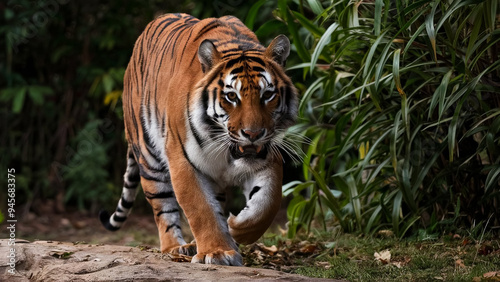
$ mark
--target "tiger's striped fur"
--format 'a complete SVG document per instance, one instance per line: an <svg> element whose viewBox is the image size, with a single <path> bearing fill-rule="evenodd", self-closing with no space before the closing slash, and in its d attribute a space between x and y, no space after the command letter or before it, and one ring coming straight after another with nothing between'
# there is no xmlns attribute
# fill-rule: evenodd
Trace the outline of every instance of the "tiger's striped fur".
<svg viewBox="0 0 500 282"><path fill-rule="evenodd" d="M286 129L295 122L297 111L297 96L295 88L283 69L290 47L288 39L283 36L276 37L266 49L261 45L254 34L236 18L229 16L199 20L187 14L166 14L150 23L137 41L124 78L123 104L126 135L129 145L128 159L122 196L115 211L111 216L103 212L100 219L109 230L120 228L131 208L139 178L145 195L153 209L163 252L177 252L193 255L193 245L187 244L182 237L179 221L179 204L186 216L196 241L196 253L192 262L234 265L241 265L242 260L236 243L251 243L258 239L270 225L281 203L282 159L279 149ZM248 203L237 216L224 217L225 190L235 186L242 187Z"/></svg>

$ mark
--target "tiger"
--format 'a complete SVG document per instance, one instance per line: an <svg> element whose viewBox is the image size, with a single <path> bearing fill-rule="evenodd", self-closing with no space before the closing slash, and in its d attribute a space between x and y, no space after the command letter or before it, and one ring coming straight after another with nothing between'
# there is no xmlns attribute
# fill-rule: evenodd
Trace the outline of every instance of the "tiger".
<svg viewBox="0 0 500 282"><path fill-rule="evenodd" d="M127 163L121 197L113 214L102 210L99 216L102 223L108 230L118 230L128 217L136 196L136 189L140 183L146 198L152 207L159 235L161 252L182 254L192 256L191 263L199 263L239 266L243 264L238 244L252 244L268 229L280 207L284 157L282 151L285 133L297 120L298 94L290 78L285 73L285 62L290 53L290 40L284 35L276 36L265 49L254 33L236 17L228 16L199 20L189 14L163 14L148 24L135 43L130 61L125 72L122 98L126 140L128 144ZM224 213L227 191L240 187L246 199L246 206L236 215ZM195 240L188 244L183 237L180 222L182 210Z"/></svg>

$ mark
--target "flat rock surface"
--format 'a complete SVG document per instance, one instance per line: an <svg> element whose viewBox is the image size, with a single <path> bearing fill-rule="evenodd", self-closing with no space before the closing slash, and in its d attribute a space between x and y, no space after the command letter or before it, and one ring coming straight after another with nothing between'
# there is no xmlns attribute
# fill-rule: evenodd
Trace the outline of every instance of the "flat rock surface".
<svg viewBox="0 0 500 282"><path fill-rule="evenodd" d="M7 239L0 239L0 281L185 281L246 281L250 280L257 281L334 281L327 279L317 279L266 269L197 264L173 261L171 256L152 250L145 250L135 247L87 244L79 244L51 241L38 241L32 242L16 239L15 249L16 261L15 274L9 273L9 263L10 247Z"/></svg>

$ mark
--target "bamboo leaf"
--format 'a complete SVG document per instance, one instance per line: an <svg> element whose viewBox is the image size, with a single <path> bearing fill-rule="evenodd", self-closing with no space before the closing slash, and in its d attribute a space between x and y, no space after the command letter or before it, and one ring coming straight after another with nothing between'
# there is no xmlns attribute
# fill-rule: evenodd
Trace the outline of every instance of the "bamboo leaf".
<svg viewBox="0 0 500 282"><path fill-rule="evenodd" d="M500 166L496 166L495 168L492 168L489 172L485 182L485 193L488 193L492 188L497 187L498 187L500 178Z"/></svg>
<svg viewBox="0 0 500 282"><path fill-rule="evenodd" d="M314 14L318 15L322 13L323 13L324 10L322 6L320 1L316 0L307 0L307 2L309 5L309 6L314 13Z"/></svg>
<svg viewBox="0 0 500 282"><path fill-rule="evenodd" d="M375 4L374 21L374 35L376 36L380 36L381 26L382 8L384 4L383 0L375 0Z"/></svg>
<svg viewBox="0 0 500 282"><path fill-rule="evenodd" d="M428 118L429 119L430 119L435 108L438 103L439 105L438 118L438 122L440 121L445 109L444 104L448 87L450 80L451 76L453 73L453 69L450 69L444 76L440 84L432 96L431 103L429 107Z"/></svg>
<svg viewBox="0 0 500 282"><path fill-rule="evenodd" d="M294 45L297 53L302 61L310 61L310 57L309 52L302 41L299 35L298 29L298 25L294 21L294 19L287 6L287 0L278 0L278 6L282 14L287 25L289 31L292 36Z"/></svg>
<svg viewBox="0 0 500 282"><path fill-rule="evenodd" d="M368 76L371 71L375 66L373 65L372 67L371 62L373 59L378 46L384 37L385 33L385 32L378 36L377 38L372 45L367 55L363 68L363 75L362 75L365 80L368 80Z"/></svg>
<svg viewBox="0 0 500 282"><path fill-rule="evenodd" d="M325 46L329 44L331 40L331 34L340 26L336 23L331 24L321 37L316 46L312 55L310 69L311 74L316 67L316 63L321 53L325 47Z"/></svg>
<svg viewBox="0 0 500 282"><path fill-rule="evenodd" d="M438 2L434 2L430 14L426 17L425 22L426 31L430 41L433 53L433 57L435 61L436 62L437 62L436 41L436 32L434 26L434 16L437 8L439 4Z"/></svg>
<svg viewBox="0 0 500 282"><path fill-rule="evenodd" d="M394 51L393 62L393 76L396 86L397 90L401 96L406 96L406 95L401 85L399 67L400 69L400 59L401 49L397 49Z"/></svg>
<svg viewBox="0 0 500 282"><path fill-rule="evenodd" d="M248 12L248 13L245 19L245 25L251 30L255 29L254 28L254 23L257 16L258 12L260 8L266 1L267 0L259 0L259 1L252 5L252 6Z"/></svg>
<svg viewBox="0 0 500 282"><path fill-rule="evenodd" d="M324 28L321 27L315 24L305 17L305 16L298 12L294 11L292 11L293 14L295 18L299 21L301 25L309 31L315 36L317 37L321 37L324 33L325 32Z"/></svg>
<svg viewBox="0 0 500 282"><path fill-rule="evenodd" d="M401 191L398 191L393 201L392 206L393 204L392 217L392 224L395 234L399 235L399 226L402 200L403 196Z"/></svg>

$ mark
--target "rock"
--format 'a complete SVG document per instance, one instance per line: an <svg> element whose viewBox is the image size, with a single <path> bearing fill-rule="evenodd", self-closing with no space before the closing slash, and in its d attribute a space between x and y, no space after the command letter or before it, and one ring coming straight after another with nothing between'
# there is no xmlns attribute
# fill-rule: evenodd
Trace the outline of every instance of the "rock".
<svg viewBox="0 0 500 282"><path fill-rule="evenodd" d="M152 281L168 281L172 280L179 281L249 281L333 281L325 279L317 279L265 269L184 263L172 261L171 257L151 249L146 250L134 247L107 245L78 244L52 241L39 241L31 242L23 240L16 240L15 249L16 262L14 274L9 273L10 268L9 263L10 246L7 239L1 239L0 244L0 281L139 281L143 280Z"/></svg>

